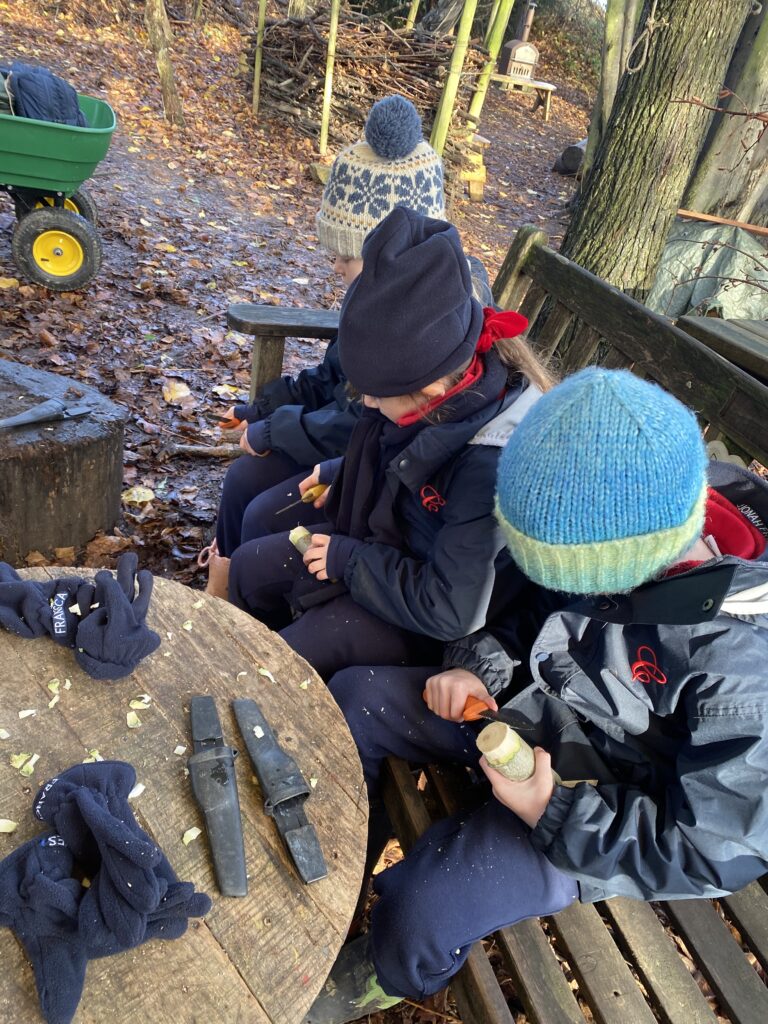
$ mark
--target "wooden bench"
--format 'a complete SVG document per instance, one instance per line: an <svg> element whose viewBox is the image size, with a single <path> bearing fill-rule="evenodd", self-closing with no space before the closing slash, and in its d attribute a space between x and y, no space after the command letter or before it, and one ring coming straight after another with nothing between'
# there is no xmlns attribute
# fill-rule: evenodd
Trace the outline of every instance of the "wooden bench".
<svg viewBox="0 0 768 1024"><path fill-rule="evenodd" d="M678 326L730 361L750 373L763 383L768 383L768 322L742 319L723 320L716 317L696 316L683 316L678 321Z"/></svg>
<svg viewBox="0 0 768 1024"><path fill-rule="evenodd" d="M536 99L531 110L532 114L542 105L544 109L544 121L548 122L550 118L552 93L558 89L554 84L539 80L533 79L531 75L493 73L490 80L507 92L533 90L536 94Z"/></svg>
<svg viewBox="0 0 768 1024"><path fill-rule="evenodd" d="M511 1007L522 1008L532 1024L581 1024L592 1019L603 1024L716 1024L716 1015L692 974L698 971L710 987L720 1016L736 1024L767 1024L768 988L755 965L768 972L768 876L737 894L718 901L686 900L651 905L619 898L597 905L576 905L550 919L526 921L500 931L476 946L450 986L463 1024L513 1024ZM768 388L674 325L547 247L545 235L536 228L520 228L494 283L494 297L501 307L521 310L531 321L530 336L535 347L564 375L591 363L630 370L658 382L696 411L709 440L717 440L744 456L768 463ZM458 809L470 778L464 770L430 767L424 769L390 758L386 769L385 801L402 846L406 851L433 820ZM272 307L238 307L237 322L256 337L276 337ZM292 331L301 336L312 336L317 312L292 310ZM502 992L485 948L502 962L514 991ZM327 331L335 314L326 314L322 322Z"/></svg>

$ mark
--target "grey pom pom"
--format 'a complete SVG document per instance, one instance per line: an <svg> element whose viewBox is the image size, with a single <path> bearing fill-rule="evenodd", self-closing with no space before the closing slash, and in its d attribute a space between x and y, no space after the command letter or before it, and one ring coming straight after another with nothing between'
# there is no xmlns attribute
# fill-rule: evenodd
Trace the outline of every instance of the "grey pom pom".
<svg viewBox="0 0 768 1024"><path fill-rule="evenodd" d="M406 157L422 140L422 126L420 116L411 102L399 95L391 95L375 103L371 109L364 130L366 140L377 155L392 160Z"/></svg>

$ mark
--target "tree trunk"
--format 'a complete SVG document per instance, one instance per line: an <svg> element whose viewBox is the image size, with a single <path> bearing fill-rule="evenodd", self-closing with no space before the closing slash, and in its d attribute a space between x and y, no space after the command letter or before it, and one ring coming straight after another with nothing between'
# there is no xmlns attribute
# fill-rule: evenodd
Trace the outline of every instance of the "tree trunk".
<svg viewBox="0 0 768 1024"><path fill-rule="evenodd" d="M675 216L711 114L684 101L698 97L709 103L717 97L737 40L753 0L647 0L639 25L647 32L649 15L655 10L655 29L648 38L647 55L638 47L637 73L623 75L606 130L562 246L563 253L585 268L642 300L650 290L671 223Z"/></svg>
<svg viewBox="0 0 768 1024"><path fill-rule="evenodd" d="M605 17L600 85L595 99L582 171L583 177L587 174L605 132L615 97L632 45L642 5L640 0L608 0Z"/></svg>
<svg viewBox="0 0 768 1024"><path fill-rule="evenodd" d="M182 106L175 83L173 68L170 56L170 44L173 39L163 0L146 0L144 18L152 49L154 53L160 81L165 117L171 123L181 127L185 124Z"/></svg>
<svg viewBox="0 0 768 1024"><path fill-rule="evenodd" d="M252 104L252 113L255 119L258 115L260 99L260 88L262 64L264 35L266 8L266 0L259 0L258 12L257 33L256 47L254 59L253 89Z"/></svg>
<svg viewBox="0 0 768 1024"><path fill-rule="evenodd" d="M765 123L725 113L715 116L682 204L685 208L721 217L768 226L768 130ZM734 94L717 104L726 110L768 113L768 4L764 3L761 12L748 18L724 84Z"/></svg>

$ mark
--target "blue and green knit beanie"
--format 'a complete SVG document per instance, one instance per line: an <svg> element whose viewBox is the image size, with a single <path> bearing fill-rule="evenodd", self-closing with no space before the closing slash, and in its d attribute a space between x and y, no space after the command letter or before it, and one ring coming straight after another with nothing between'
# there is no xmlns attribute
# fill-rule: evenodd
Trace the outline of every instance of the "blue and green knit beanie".
<svg viewBox="0 0 768 1024"><path fill-rule="evenodd" d="M566 379L537 402L510 438L498 466L496 514L512 556L527 576L549 589L582 594L626 592L647 581L682 555L700 535L704 521L707 461L702 437L694 415L672 395L626 371L614 371L591 367Z"/></svg>

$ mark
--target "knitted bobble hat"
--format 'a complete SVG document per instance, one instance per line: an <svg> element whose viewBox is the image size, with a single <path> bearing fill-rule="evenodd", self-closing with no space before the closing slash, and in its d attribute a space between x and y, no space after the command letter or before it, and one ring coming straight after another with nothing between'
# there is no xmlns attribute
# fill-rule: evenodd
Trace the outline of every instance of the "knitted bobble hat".
<svg viewBox="0 0 768 1024"><path fill-rule="evenodd" d="M363 270L346 292L340 313L338 337L339 357L344 374L358 392L380 398L412 394L472 361L483 324L483 310L472 296L472 277L456 229L446 222L432 219L397 206L369 235L363 248Z"/></svg>
<svg viewBox="0 0 768 1024"><path fill-rule="evenodd" d="M572 375L540 399L512 435L499 461L496 514L513 557L525 574L546 588L573 593L617 593L630 591L673 563L702 533L706 492L706 453L694 414L668 393L626 371L611 371L593 367Z"/></svg>
<svg viewBox="0 0 768 1024"><path fill-rule="evenodd" d="M320 244L342 257L360 259L364 237L396 206L401 205L435 218L445 218L442 160L423 138L421 120L413 104L401 96L392 95L373 104L364 128L364 139L343 150L333 163L316 219L316 228Z"/></svg>

